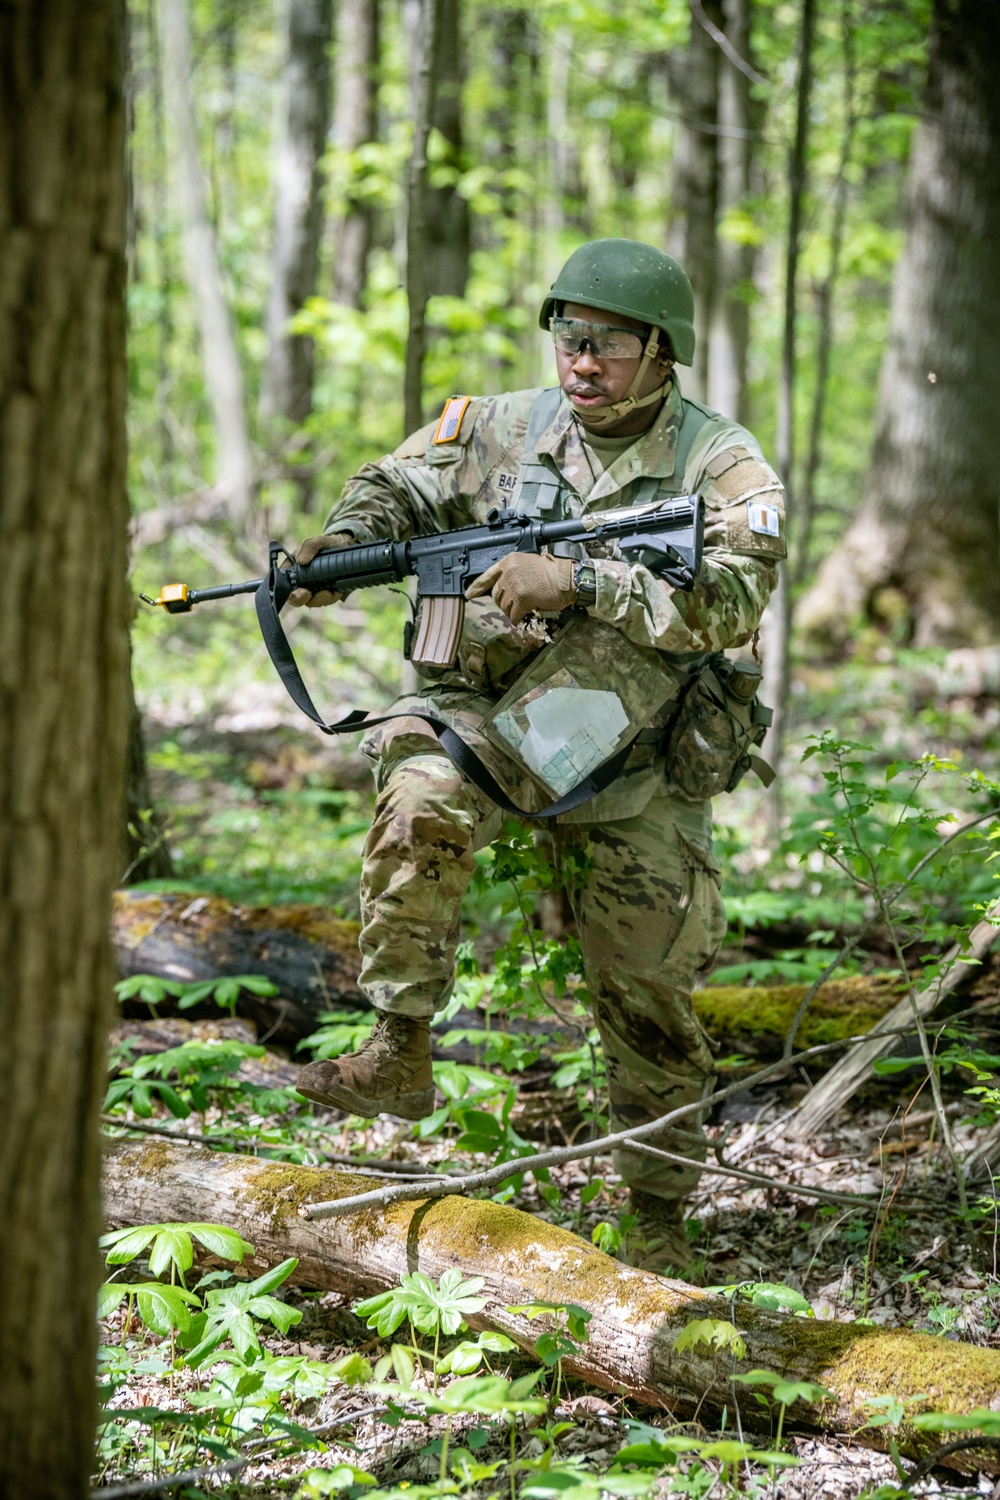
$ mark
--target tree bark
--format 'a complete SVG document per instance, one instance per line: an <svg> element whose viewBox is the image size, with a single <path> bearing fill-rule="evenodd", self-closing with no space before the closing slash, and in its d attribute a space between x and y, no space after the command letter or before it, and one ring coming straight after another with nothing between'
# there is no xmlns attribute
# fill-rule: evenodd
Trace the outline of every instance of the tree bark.
<svg viewBox="0 0 1000 1500"><path fill-rule="evenodd" d="M470 216L468 202L458 191L454 183L428 189L428 289L430 295L464 296L468 277L470 249ZM463 56L460 0L441 0L441 25L437 63L433 126L445 142L446 152L442 165L457 173L462 170L463 144L461 94L463 75Z"/></svg>
<svg viewBox="0 0 1000 1500"><path fill-rule="evenodd" d="M5 1121L0 1137L0 1200L4 1261L0 1330L0 1494L42 1500L81 1500L88 1493L94 1434L94 1307L99 1200L98 1108L102 1092L112 967L108 922L112 883L121 873L128 707L125 448L125 152L122 78L124 9L118 0L14 0L0 11L0 550L7 562L0 613L0 973L0 1075ZM39 605L39 577L46 578L45 606Z"/></svg>
<svg viewBox="0 0 1000 1500"><path fill-rule="evenodd" d="M833 304L838 285L848 203L848 176L857 121L855 98L855 52L853 27L848 0L844 0L841 16L843 59L843 119L840 154L834 193L828 271L814 292L819 326L816 354L816 372L807 451L802 478L801 495L798 501L794 576L798 582L808 574L811 537L816 510L816 482L820 469L833 336Z"/></svg>
<svg viewBox="0 0 1000 1500"><path fill-rule="evenodd" d="M894 282L888 341L881 375L873 453L859 513L800 607L801 626L838 644L846 641L860 614L879 618L879 594L886 589L905 601L914 644L983 644L996 639L1000 614L995 565L1000 547L995 429L1000 393L1000 230L1000 28L989 0L935 0L926 93L911 155L906 242Z"/></svg>
<svg viewBox="0 0 1000 1500"><path fill-rule="evenodd" d="M718 191L716 243L717 285L708 333L708 405L744 424L748 421L747 354L749 343L749 301L754 255L752 246L742 243L727 230L726 220L743 206L749 193L752 146L751 109L749 78L729 57L721 57L718 66ZM750 58L750 0L723 0L723 20L726 35L741 58Z"/></svg>
<svg viewBox="0 0 1000 1500"><path fill-rule="evenodd" d="M413 146L407 174L406 253L406 284L408 307L408 325L404 377L404 432L411 433L423 425L423 366L426 350L426 306L429 294L428 237L428 141L435 105L435 83L434 66L439 50L444 0L420 0L418 43L419 63L415 80L413 104Z"/></svg>
<svg viewBox="0 0 1000 1500"><path fill-rule="evenodd" d="M256 1247L255 1269L296 1254L299 1283L361 1295L396 1285L401 1271L421 1271L436 1280L446 1268L484 1277L487 1307L469 1320L473 1327L500 1329L530 1353L546 1327L508 1310L535 1301L582 1304L591 1313L588 1342L564 1361L565 1369L595 1385L674 1412L719 1411L738 1402L746 1427L759 1426L761 1410L749 1388L732 1384L733 1361L707 1357L703 1344L680 1355L672 1347L681 1330L694 1318L732 1319L732 1305L685 1284L624 1266L566 1231L513 1208L457 1197L436 1201L410 1201L318 1222L305 1221L297 1211L308 1202L368 1190L372 1179L342 1173L239 1158L158 1142L136 1145L120 1140L109 1143L103 1186L109 1225L170 1221L216 1221L236 1229ZM875 1447L889 1447L886 1428L857 1432L872 1413L865 1403L870 1394L893 1395L916 1411L921 1396L929 1409L962 1410L995 1404L1000 1378L1000 1353L911 1332L782 1316L739 1303L735 1314L748 1348L739 1372L764 1366L793 1379L819 1382L835 1394L821 1409L798 1404L789 1409L794 1424L853 1435ZM896 1436L903 1454L914 1455L937 1445L905 1424Z"/></svg>
<svg viewBox="0 0 1000 1500"><path fill-rule="evenodd" d="M126 862L123 874L119 878L123 884L135 884L142 881L172 877L174 872L166 837L166 825L162 814L154 805L149 780L142 717L135 699L130 677L129 686L129 718L130 722L126 806Z"/></svg>
<svg viewBox="0 0 1000 1500"><path fill-rule="evenodd" d="M379 0L342 0L337 17L335 55L334 141L339 153L346 156L356 152L364 144L378 139L376 71L379 59ZM333 220L331 236L334 247L333 301L359 309L366 281L373 226L371 206L351 193L352 172L348 172L345 208Z"/></svg>
<svg viewBox="0 0 1000 1500"><path fill-rule="evenodd" d="M808 118L812 85L813 47L817 0L803 0L796 102L796 127L788 162L789 190L782 357L778 396L775 452L777 472L785 485L785 509L794 518L794 406L796 371L797 278L807 163ZM787 565L778 569L778 582L761 622L769 701L774 714L761 752L775 769L780 771L784 741L784 721L790 687L790 645L791 603ZM773 837L780 827L781 781L775 781L768 792L768 818Z"/></svg>
<svg viewBox="0 0 1000 1500"><path fill-rule="evenodd" d="M697 332L695 360L690 373L684 372L684 383L693 399L705 401L708 393L709 336L717 283L716 225L719 187L718 128L720 55L718 47L700 23L692 8L689 43L685 52L668 61L668 78L684 109L684 123L678 138L674 162L674 213L668 237L671 251L690 277L694 294L694 319ZM722 0L707 0L703 8L710 21L721 29L723 23Z"/></svg>
<svg viewBox="0 0 1000 1500"><path fill-rule="evenodd" d="M159 0L160 45L163 60L165 106L175 134L177 161L176 189L182 222L182 241L188 284L193 297L200 336L205 384L213 415L215 434L215 486L226 493L231 520L244 530L250 521L252 494L252 458L246 419L244 383L232 320L224 294L215 238L208 211L205 182L200 165L191 81L191 48L186 0Z"/></svg>
<svg viewBox="0 0 1000 1500"><path fill-rule="evenodd" d="M330 121L330 79L329 54L332 26L332 0L290 0L288 15L288 47L283 84L284 94L283 124L276 155L275 239L267 320L268 352L262 379L261 414L265 421L282 420L289 425L303 423L312 409L314 340L288 332L288 321L316 291L320 239L323 219L323 157Z"/></svg>

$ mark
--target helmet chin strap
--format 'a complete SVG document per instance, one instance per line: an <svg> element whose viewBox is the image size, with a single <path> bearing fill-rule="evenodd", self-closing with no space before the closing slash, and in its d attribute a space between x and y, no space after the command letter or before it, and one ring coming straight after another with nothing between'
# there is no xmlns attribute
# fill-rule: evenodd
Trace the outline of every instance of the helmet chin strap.
<svg viewBox="0 0 1000 1500"><path fill-rule="evenodd" d="M657 357L661 349L659 341L660 330L654 326L650 332L637 371L623 399L597 413L588 413L586 427L603 428L615 424L630 413L658 402L664 398L671 384L670 373L658 388L640 399L636 394L650 365Z"/></svg>

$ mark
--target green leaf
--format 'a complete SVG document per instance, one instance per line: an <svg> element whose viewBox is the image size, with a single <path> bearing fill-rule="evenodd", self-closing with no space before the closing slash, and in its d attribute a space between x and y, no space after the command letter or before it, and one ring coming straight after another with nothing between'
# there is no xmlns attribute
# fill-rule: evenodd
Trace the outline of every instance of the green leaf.
<svg viewBox="0 0 1000 1500"><path fill-rule="evenodd" d="M133 1285L140 1315L144 1324L153 1332L163 1336L169 1335L172 1331L182 1331L188 1328L191 1322L191 1314L188 1309L193 1306L200 1308L200 1300L196 1295L181 1287L152 1282Z"/></svg>
<svg viewBox="0 0 1000 1500"><path fill-rule="evenodd" d="M102 1320L108 1318L117 1309L128 1293L128 1285L124 1283L110 1282L101 1285L98 1290L97 1307L97 1319Z"/></svg>
<svg viewBox="0 0 1000 1500"><path fill-rule="evenodd" d="M128 1228L111 1232L101 1236L98 1243L101 1248L111 1247L106 1258L106 1265L123 1265L129 1263L143 1252L165 1225L147 1225Z"/></svg>
<svg viewBox="0 0 1000 1500"><path fill-rule="evenodd" d="M262 997L270 997L278 994L278 987L270 980L264 976L256 975L243 975L235 978L232 982L239 985L250 993Z"/></svg>
<svg viewBox="0 0 1000 1500"><path fill-rule="evenodd" d="M253 1297L246 1305L247 1312L261 1321L269 1321L285 1335L291 1326L301 1321L302 1312L270 1296Z"/></svg>
<svg viewBox="0 0 1000 1500"><path fill-rule="evenodd" d="M675 1338L674 1347L677 1352L683 1352L688 1349L695 1349L701 1343L707 1345L709 1350L731 1348L736 1358L742 1359L746 1357L746 1347L744 1339L737 1328L729 1320L715 1319L697 1319L689 1322Z"/></svg>
<svg viewBox="0 0 1000 1500"><path fill-rule="evenodd" d="M193 1265L193 1247L190 1234L180 1226L169 1225L163 1227L155 1238L149 1257L149 1267L151 1274L158 1276L164 1274L173 1263L182 1276Z"/></svg>
<svg viewBox="0 0 1000 1500"><path fill-rule="evenodd" d="M298 1257L290 1257L252 1281L246 1284L244 1289L249 1296L260 1296L273 1291L283 1284L298 1265Z"/></svg>
<svg viewBox="0 0 1000 1500"><path fill-rule="evenodd" d="M245 1255L253 1253L254 1247L236 1232L221 1225L197 1222L182 1226L212 1254L224 1259L241 1263Z"/></svg>
<svg viewBox="0 0 1000 1500"><path fill-rule="evenodd" d="M1000 1412L982 1408L977 1408L967 1413L952 1413L932 1412L919 1414L913 1418L913 1425L916 1429L926 1431L979 1431L989 1437L1000 1437Z"/></svg>
<svg viewBox="0 0 1000 1500"><path fill-rule="evenodd" d="M369 1382L372 1377L372 1368L370 1362L363 1356L356 1352L352 1352L331 1364L331 1372L341 1379L348 1387L352 1387Z"/></svg>
<svg viewBox="0 0 1000 1500"><path fill-rule="evenodd" d="M413 1355L408 1348L400 1344L393 1344L390 1352L392 1367L401 1386L408 1387L413 1384L416 1371L416 1363Z"/></svg>

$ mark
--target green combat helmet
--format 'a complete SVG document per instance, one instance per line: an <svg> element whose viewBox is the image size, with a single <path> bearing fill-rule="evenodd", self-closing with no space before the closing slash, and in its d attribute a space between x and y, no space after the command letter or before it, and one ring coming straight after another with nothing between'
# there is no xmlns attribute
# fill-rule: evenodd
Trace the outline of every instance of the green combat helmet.
<svg viewBox="0 0 1000 1500"><path fill-rule="evenodd" d="M604 238L583 245L570 256L553 283L540 311L539 326L546 330L559 302L574 302L634 318L664 330L670 341L672 353L678 363L692 365L695 347L693 292L686 273L672 257L652 246L628 239Z"/></svg>

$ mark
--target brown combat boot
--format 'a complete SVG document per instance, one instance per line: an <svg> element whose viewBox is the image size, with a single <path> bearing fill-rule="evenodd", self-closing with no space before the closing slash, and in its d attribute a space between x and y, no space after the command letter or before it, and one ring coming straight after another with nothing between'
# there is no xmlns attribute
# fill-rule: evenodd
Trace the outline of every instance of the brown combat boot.
<svg viewBox="0 0 1000 1500"><path fill-rule="evenodd" d="M357 1051L332 1060L314 1061L301 1071L296 1092L310 1100L369 1119L386 1113L406 1119L422 1119L433 1112L434 1094L428 1021L385 1012L378 1014L371 1033Z"/></svg>
<svg viewBox="0 0 1000 1500"><path fill-rule="evenodd" d="M680 1200L668 1200L632 1187L629 1194L628 1210L639 1222L628 1234L622 1246L621 1257L631 1266L661 1275L676 1274L690 1263L692 1258L691 1247L684 1229L684 1203Z"/></svg>

